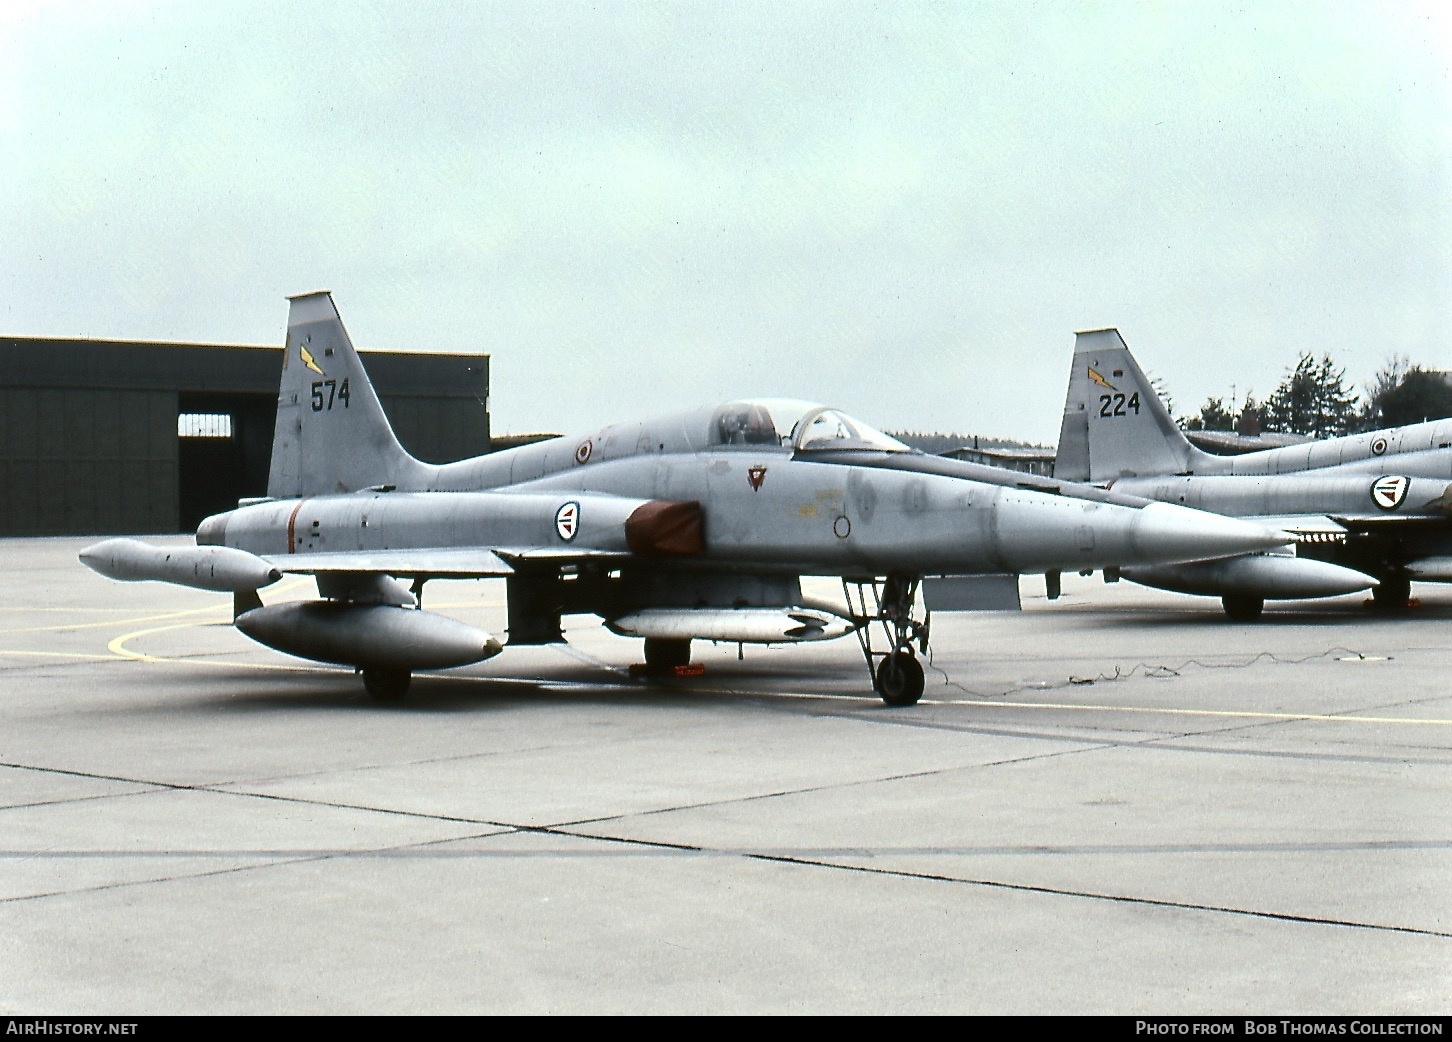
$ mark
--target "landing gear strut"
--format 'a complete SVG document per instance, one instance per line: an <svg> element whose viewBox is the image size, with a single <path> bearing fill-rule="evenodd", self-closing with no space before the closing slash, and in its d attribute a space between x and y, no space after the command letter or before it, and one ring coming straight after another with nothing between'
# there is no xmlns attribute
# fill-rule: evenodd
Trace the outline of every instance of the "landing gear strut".
<svg viewBox="0 0 1452 1042"><path fill-rule="evenodd" d="M849 611L856 626L855 631L877 693L889 706L905 706L917 703L924 691L924 670L914 651L914 643L923 655L928 649L930 614L925 610L922 620L913 619L914 604L920 579L892 574L884 580L842 580ZM873 623L880 624L887 647L882 649L875 648L873 642Z"/></svg>
<svg viewBox="0 0 1452 1042"><path fill-rule="evenodd" d="M644 642L644 657L647 666L654 670L669 670L673 668L688 665L690 661L690 639L646 638Z"/></svg>
<svg viewBox="0 0 1452 1042"><path fill-rule="evenodd" d="M368 694L375 699L382 702L397 702L403 700L410 686L411 674L409 670L405 669L378 667L363 667L362 672L364 687Z"/></svg>
<svg viewBox="0 0 1452 1042"><path fill-rule="evenodd" d="M1389 614L1395 614L1407 609L1410 601L1410 580L1406 575L1391 574L1382 577L1377 585L1372 588L1373 603L1377 610Z"/></svg>
<svg viewBox="0 0 1452 1042"><path fill-rule="evenodd" d="M1241 622L1250 622L1260 617L1264 608L1264 598L1256 595L1238 594L1227 594L1222 597L1222 606L1227 617L1234 621Z"/></svg>

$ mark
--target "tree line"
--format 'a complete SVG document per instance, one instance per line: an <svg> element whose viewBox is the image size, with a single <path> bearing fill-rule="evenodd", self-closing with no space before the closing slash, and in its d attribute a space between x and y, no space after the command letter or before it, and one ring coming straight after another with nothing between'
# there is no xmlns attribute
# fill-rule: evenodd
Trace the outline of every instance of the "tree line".
<svg viewBox="0 0 1452 1042"><path fill-rule="evenodd" d="M1318 359L1310 352L1304 352L1269 398L1262 403L1249 394L1239 413L1221 397L1209 397L1197 414L1179 417L1179 425L1187 430L1259 432L1264 431L1286 432L1322 438L1452 417L1452 380L1446 374L1411 363L1407 356L1393 356L1368 385L1365 399L1345 384L1345 367L1338 367L1328 353Z"/></svg>

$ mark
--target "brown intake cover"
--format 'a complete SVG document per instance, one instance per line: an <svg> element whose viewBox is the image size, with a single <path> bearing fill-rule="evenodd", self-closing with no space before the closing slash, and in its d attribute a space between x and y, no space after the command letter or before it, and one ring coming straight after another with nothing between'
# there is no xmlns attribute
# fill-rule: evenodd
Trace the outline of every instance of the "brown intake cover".
<svg viewBox="0 0 1452 1042"><path fill-rule="evenodd" d="M699 555L704 549L703 517L700 503L695 501L651 501L640 505L628 518L625 526L628 547L635 553L675 556Z"/></svg>

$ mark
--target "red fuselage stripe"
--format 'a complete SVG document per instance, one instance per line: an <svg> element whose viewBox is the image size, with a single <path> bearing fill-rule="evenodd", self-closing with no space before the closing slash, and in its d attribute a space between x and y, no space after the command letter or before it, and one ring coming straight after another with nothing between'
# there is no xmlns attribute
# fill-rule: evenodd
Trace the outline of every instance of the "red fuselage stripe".
<svg viewBox="0 0 1452 1042"><path fill-rule="evenodd" d="M307 500L301 499L290 514L287 527L288 543L288 547L287 552L290 554L295 553L296 546L295 533L295 522L303 504Z"/></svg>

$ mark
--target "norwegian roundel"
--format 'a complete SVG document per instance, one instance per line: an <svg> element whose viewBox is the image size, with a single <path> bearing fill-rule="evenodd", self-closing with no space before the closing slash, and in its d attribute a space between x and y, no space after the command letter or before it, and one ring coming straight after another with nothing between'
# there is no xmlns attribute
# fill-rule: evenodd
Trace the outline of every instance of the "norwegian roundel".
<svg viewBox="0 0 1452 1042"><path fill-rule="evenodd" d="M1380 476L1372 485L1370 492L1373 502L1381 509L1388 511L1397 509L1405 499L1409 489L1409 477L1397 475Z"/></svg>
<svg viewBox="0 0 1452 1042"><path fill-rule="evenodd" d="M566 542L572 541L578 532L580 508L577 502L571 501L562 505L557 511L555 517L555 527L560 538Z"/></svg>

